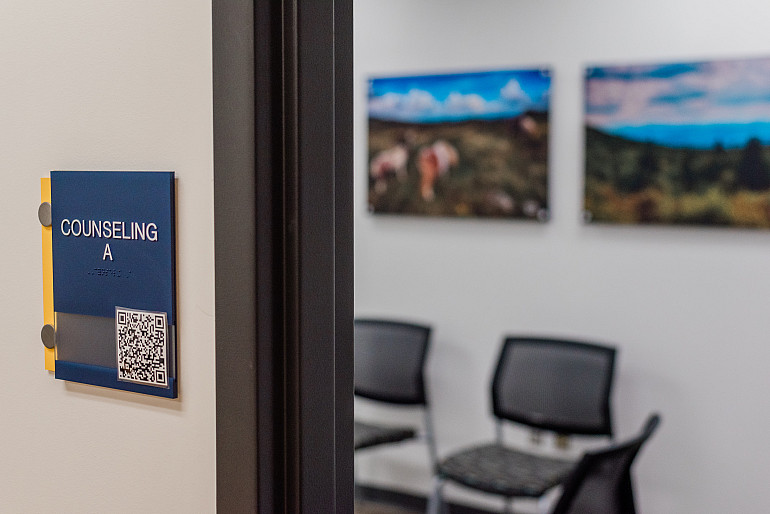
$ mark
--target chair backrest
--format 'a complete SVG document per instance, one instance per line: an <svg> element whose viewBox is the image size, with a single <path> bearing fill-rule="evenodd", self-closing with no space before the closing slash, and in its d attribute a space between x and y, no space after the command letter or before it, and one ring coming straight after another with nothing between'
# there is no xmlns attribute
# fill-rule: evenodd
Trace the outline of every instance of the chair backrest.
<svg viewBox="0 0 770 514"><path fill-rule="evenodd" d="M507 337L504 341L492 383L493 414L498 418L505 419L532 427L567 434L612 435L610 400L616 351L612 347L570 340L529 337Z"/></svg>
<svg viewBox="0 0 770 514"><path fill-rule="evenodd" d="M631 466L642 445L648 440L660 423L660 415L652 414L648 418L640 435L626 442L602 450L586 452L564 483L562 494L552 510L552 514L636 514L630 471Z"/></svg>
<svg viewBox="0 0 770 514"><path fill-rule="evenodd" d="M354 391L356 395L379 401L397 404L427 405L427 399L424 376L424 366L429 345L431 327L398 321L375 319L355 319L354 324Z"/></svg>

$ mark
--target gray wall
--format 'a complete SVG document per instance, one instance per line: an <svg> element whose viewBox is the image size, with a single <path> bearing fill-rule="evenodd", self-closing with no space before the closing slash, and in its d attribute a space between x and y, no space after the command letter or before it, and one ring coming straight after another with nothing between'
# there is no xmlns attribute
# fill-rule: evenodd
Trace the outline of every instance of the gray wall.
<svg viewBox="0 0 770 514"><path fill-rule="evenodd" d="M7 0L0 3L0 147L0 218L0 318L3 326L0 351L0 512L212 512L215 504L215 437L211 41L211 1L79 0L73 1ZM35 216L40 196L39 179L53 169L98 170L175 170L178 181L178 271L179 400L167 400L55 380L45 369L39 333L43 318L40 226Z"/></svg>
<svg viewBox="0 0 770 514"><path fill-rule="evenodd" d="M356 314L396 316L432 323L436 329L428 379L434 398L440 454L493 435L487 388L501 338L506 332L574 336L618 344L620 351L614 402L617 433L621 437L635 432L651 409L663 412L663 426L637 463L638 495L642 512L762 512L770 510L770 492L763 484L770 472L766 431L770 418L767 398L770 320L768 315L770 232L696 228L590 227L582 224L582 75L585 65L761 56L770 56L767 22L770 6L761 1L705 2L692 0L562 1L359 0L355 7L355 195L355 274ZM553 71L550 166L552 221L544 225L495 221L375 217L366 213L366 77L415 73L514 68L549 65ZM411 444L395 451L357 455L358 480L415 492L429 491L429 473L424 450ZM472 502L482 501L450 487L446 495Z"/></svg>

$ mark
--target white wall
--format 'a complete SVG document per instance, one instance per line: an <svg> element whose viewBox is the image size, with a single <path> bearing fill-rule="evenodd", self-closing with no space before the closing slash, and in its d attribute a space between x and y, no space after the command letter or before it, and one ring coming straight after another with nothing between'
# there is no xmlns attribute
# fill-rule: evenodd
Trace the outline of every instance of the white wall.
<svg viewBox="0 0 770 514"><path fill-rule="evenodd" d="M215 437L211 42L210 0L67 0L3 0L0 4L0 270L0 509L2 513L213 512L215 504ZM53 169L100 170L175 170L178 181L178 313L180 398L175 401L59 381L43 369L43 351L39 334L43 319L40 226L35 214L39 203L39 179Z"/></svg>
<svg viewBox="0 0 770 514"><path fill-rule="evenodd" d="M531 333L574 336L616 344L620 351L614 402L617 433L621 438L636 432L649 411L658 410L663 414L663 425L636 463L638 502L643 513L770 512L770 491L764 483L770 474L769 401L770 321L768 314L770 232L748 230L585 226L580 220L582 200L582 72L586 65L760 56L770 56L769 3L756 0L709 2L690 0L587 0L582 2L515 0L357 0L355 7L355 267L356 314L402 317L434 324L434 343L429 368L441 454L494 434L487 401L490 373L503 333ZM366 213L366 76L512 68L550 65L554 74L551 111L550 194L552 221L544 225L507 221L374 217ZM426 493L431 485L424 452L414 445L395 452L372 452L356 456L359 481ZM454 489L448 495L476 502Z"/></svg>

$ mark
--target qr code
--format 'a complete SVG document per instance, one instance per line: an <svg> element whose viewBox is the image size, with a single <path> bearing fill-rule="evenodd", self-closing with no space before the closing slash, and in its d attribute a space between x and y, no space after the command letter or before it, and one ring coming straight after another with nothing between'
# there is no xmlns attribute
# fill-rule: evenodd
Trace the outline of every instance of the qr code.
<svg viewBox="0 0 770 514"><path fill-rule="evenodd" d="M145 311L116 307L116 335L118 380L127 381L151 385L168 387L167 344L167 322L166 313Z"/></svg>

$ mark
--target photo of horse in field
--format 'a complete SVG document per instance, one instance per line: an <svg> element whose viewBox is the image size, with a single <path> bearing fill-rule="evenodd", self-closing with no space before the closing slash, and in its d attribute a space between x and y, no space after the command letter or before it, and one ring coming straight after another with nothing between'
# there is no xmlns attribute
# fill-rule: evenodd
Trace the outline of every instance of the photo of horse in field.
<svg viewBox="0 0 770 514"><path fill-rule="evenodd" d="M533 69L437 75L375 78L369 80L368 112L369 120L368 145L368 207L372 213L440 216L518 218L544 221L548 216L548 118L550 75L547 70Z"/></svg>

